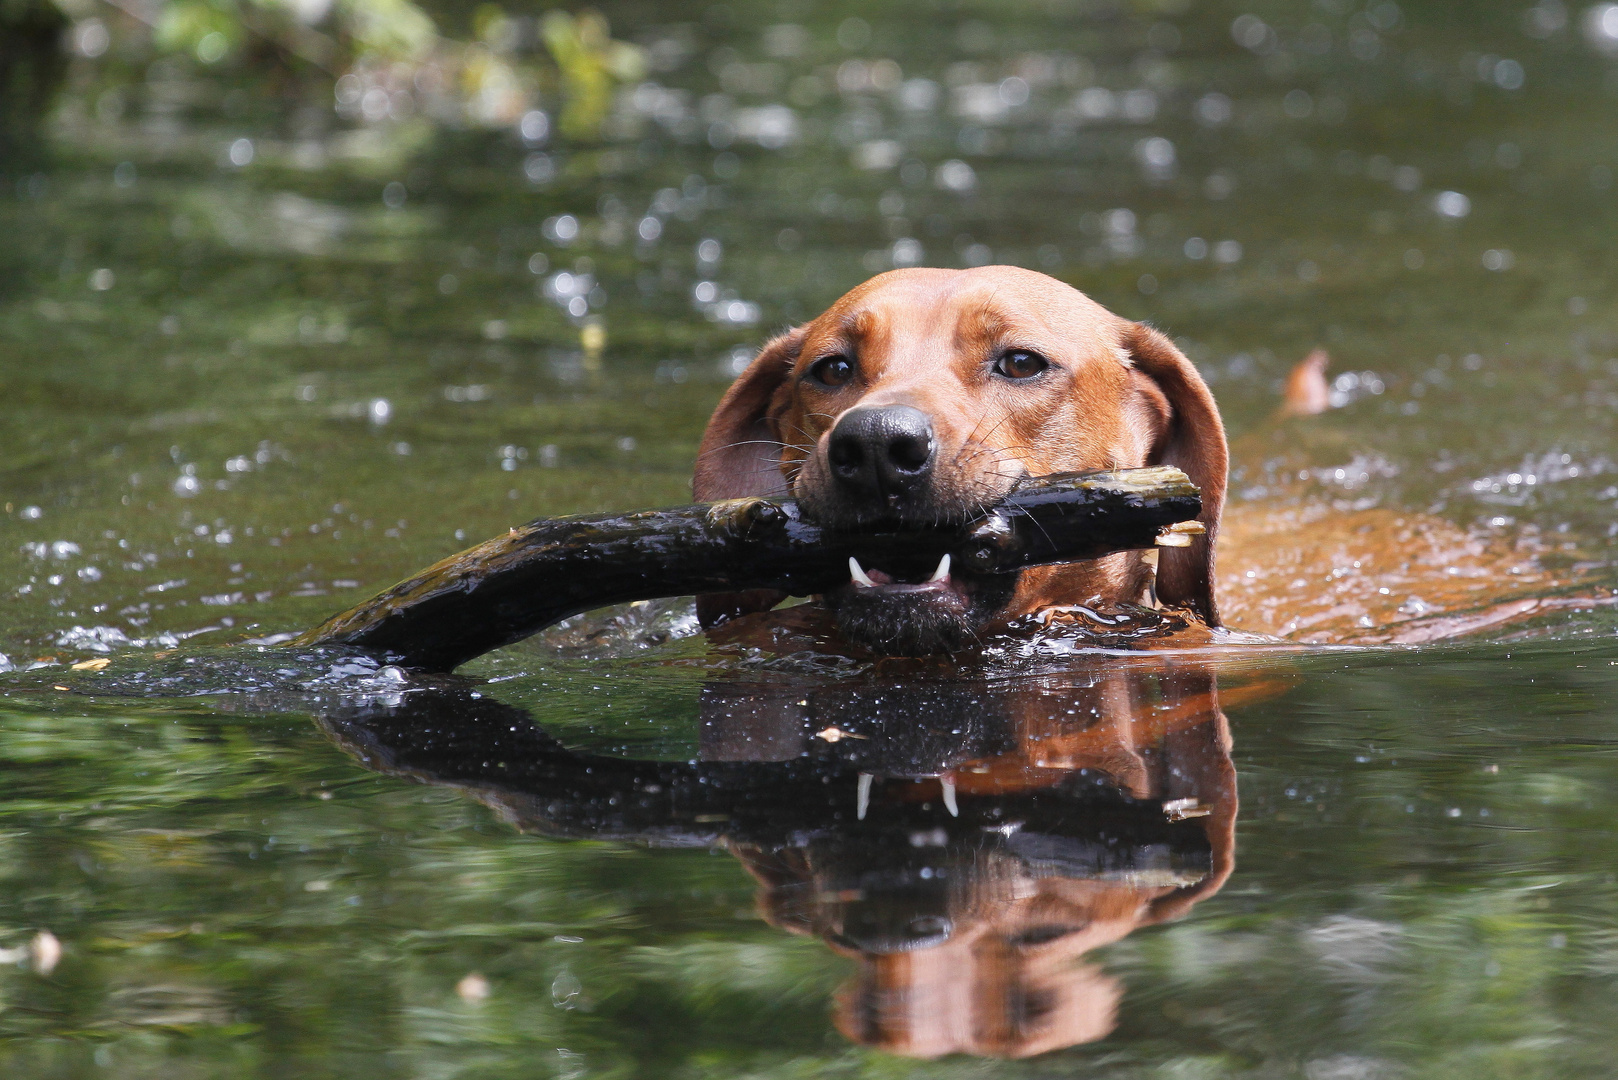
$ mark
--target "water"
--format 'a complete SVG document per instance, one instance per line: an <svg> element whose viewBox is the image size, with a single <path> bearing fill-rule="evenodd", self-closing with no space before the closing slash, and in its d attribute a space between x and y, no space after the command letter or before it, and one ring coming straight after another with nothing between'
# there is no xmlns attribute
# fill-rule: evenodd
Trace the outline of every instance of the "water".
<svg viewBox="0 0 1618 1080"><path fill-rule="evenodd" d="M144 54L137 26L81 11L45 123L10 127L0 271L0 534L0 847L0 1063L18 1076L1186 1076L1605 1075L1611 1052L1615 885L1608 847L1618 623L1598 601L1612 585L1618 365L1611 278L1613 69L1599 9L1412 3L1293 5L713 7L664 24L652 8L606 6L614 38L641 46L646 69L594 139L576 130L524 22L488 47L540 88L483 125L465 118L493 100L371 67L359 98L308 67ZM302 628L437 558L531 516L682 502L701 425L747 348L881 268L990 262L1040 267L1173 334L1210 379L1232 430L1237 464L1221 587L1237 625L1316 644L1170 657L1006 654L972 670L870 666L705 640L679 600L593 616L434 680L346 656L243 643ZM1573 601L1418 648L1330 648L1411 618L1465 616L1481 597ZM1305 420L1273 419L1286 371L1317 345L1332 352L1333 409ZM1402 528L1434 554L1413 572L1356 548ZM443 33L467 41L474 18L434 7ZM385 81L396 95L368 121L363 91ZM549 130L525 141L521 116L537 108Z"/></svg>

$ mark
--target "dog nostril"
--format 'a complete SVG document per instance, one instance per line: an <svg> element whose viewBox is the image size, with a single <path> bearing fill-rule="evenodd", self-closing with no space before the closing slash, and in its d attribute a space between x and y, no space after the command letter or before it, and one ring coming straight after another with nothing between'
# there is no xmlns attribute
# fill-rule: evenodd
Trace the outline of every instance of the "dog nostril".
<svg viewBox="0 0 1618 1080"><path fill-rule="evenodd" d="M834 470L841 475L850 476L858 472L864 464L864 454L858 439L844 437L834 437L828 449L828 458Z"/></svg>
<svg viewBox="0 0 1618 1080"><path fill-rule="evenodd" d="M888 458L893 467L902 472L914 473L924 470L931 456L931 438L917 434L905 434L894 437L890 442L887 449Z"/></svg>

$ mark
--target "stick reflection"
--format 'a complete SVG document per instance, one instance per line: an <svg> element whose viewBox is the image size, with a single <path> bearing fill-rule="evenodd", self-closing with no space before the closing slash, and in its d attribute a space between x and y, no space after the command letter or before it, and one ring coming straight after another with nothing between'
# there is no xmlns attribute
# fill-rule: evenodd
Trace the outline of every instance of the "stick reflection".
<svg viewBox="0 0 1618 1080"><path fill-rule="evenodd" d="M466 789L518 828L555 836L626 840L662 846L724 845L760 883L759 908L767 922L790 932L815 936L859 966L835 1000L835 1024L854 1042L928 1059L950 1053L1020 1058L1104 1037L1114 1028L1122 984L1083 956L1140 928L1177 917L1220 888L1232 871L1237 800L1228 729L1212 674L1192 664L1152 656L1073 667L1054 675L990 681L866 679L709 683L701 696L701 755L695 763L644 761L568 752L524 711L465 691L421 690L382 704L333 711L322 722L341 744L372 768Z"/></svg>

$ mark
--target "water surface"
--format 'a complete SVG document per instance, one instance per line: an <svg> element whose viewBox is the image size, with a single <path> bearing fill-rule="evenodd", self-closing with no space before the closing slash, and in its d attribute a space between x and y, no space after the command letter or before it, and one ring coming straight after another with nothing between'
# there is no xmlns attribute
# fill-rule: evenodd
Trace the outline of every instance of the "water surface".
<svg viewBox="0 0 1618 1080"><path fill-rule="evenodd" d="M647 58L594 133L567 132L554 79L502 120L450 118L407 72L379 115L321 73L118 49L68 59L0 200L0 495L0 758L0 1063L21 1076L1189 1076L1604 1075L1612 1055L1615 891L1608 826L1618 652L1611 609L1581 604L1422 648L1274 650L1199 658L1022 657L952 674L753 654L697 637L682 601L599 615L431 681L341 656L240 643L303 628L452 550L538 515L681 503L706 413L757 343L882 268L1007 262L1042 269L1175 336L1214 387L1238 448L1231 521L1296 512L1301 536L1428 520L1516 567L1517 596L1597 595L1614 584L1618 364L1612 286L1614 64L1599 19L1559 4L1295 4L736 5L682 13L606 4L613 33ZM1360 584L1330 631L1465 605L1453 594L1396 588L1326 551L1318 578ZM1333 409L1301 422L1272 419L1286 371L1315 346L1332 353ZM1262 631L1330 605L1313 577ZM550 63L522 34L488 45L518 68ZM1265 566L1226 550L1228 598ZM470 39L475 19L449 6L434 11L445 34ZM1202 779L1170 791L1185 761Z"/></svg>

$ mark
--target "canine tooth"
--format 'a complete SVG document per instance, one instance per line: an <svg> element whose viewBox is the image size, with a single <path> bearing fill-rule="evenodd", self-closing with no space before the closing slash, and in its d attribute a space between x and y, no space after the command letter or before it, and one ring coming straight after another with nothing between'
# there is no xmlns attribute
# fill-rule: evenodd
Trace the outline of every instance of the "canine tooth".
<svg viewBox="0 0 1618 1080"><path fill-rule="evenodd" d="M868 588L875 587L875 583L867 574L859 564L856 557L850 555L849 566L853 582L859 587Z"/></svg>
<svg viewBox="0 0 1618 1080"><path fill-rule="evenodd" d="M942 800L946 808L952 817L959 817L959 812L956 795L956 785L952 778L941 776L939 779L942 791Z"/></svg>
<svg viewBox="0 0 1618 1080"><path fill-rule="evenodd" d="M942 557L934 574L929 580L933 583L945 581L949 576L951 564L951 557L949 553L945 553Z"/></svg>
<svg viewBox="0 0 1618 1080"><path fill-rule="evenodd" d="M858 775L857 788L857 820L864 820L868 809L869 799L874 774L862 772Z"/></svg>

